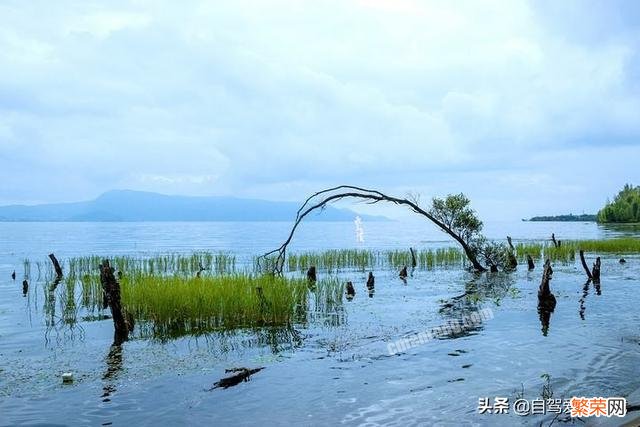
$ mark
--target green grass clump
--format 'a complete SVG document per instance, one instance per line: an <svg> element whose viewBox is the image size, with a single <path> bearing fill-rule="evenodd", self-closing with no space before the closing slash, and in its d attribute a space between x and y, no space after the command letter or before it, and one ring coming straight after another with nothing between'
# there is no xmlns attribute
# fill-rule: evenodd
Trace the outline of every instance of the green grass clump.
<svg viewBox="0 0 640 427"><path fill-rule="evenodd" d="M138 321L151 322L157 330L173 330L178 329L188 333L219 328L229 328L260 326L279 326L301 321L300 317L305 314L308 300L308 284L306 280L267 276L256 276L243 274L189 278L177 276L160 276L139 274L134 276L125 276L121 282L121 289L123 305Z"/></svg>

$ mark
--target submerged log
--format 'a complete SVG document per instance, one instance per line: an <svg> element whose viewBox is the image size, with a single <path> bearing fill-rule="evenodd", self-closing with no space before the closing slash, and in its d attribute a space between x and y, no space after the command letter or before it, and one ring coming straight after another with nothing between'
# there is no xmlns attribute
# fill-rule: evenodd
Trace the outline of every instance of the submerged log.
<svg viewBox="0 0 640 427"><path fill-rule="evenodd" d="M593 279L593 276L590 270L589 269L584 256L584 252L585 251L581 250L579 252L581 263L589 279Z"/></svg>
<svg viewBox="0 0 640 427"><path fill-rule="evenodd" d="M129 331L133 329L126 319L121 304L120 286L114 275L114 270L110 265L108 260L103 260L100 269L100 277L101 283L107 304L110 308L114 324L114 345L119 345L128 340Z"/></svg>
<svg viewBox="0 0 640 427"><path fill-rule="evenodd" d="M223 378L216 382L215 382L213 387L209 391L219 388L227 389L228 388L240 384L238 383L249 381L250 376L264 369L264 367L255 368L251 369L242 367L244 368L234 368L225 370L226 373L234 373L233 375Z"/></svg>
<svg viewBox="0 0 640 427"><path fill-rule="evenodd" d="M311 282L315 282L317 281L317 277L316 268L315 266L310 266L307 272L307 279Z"/></svg>
<svg viewBox="0 0 640 427"><path fill-rule="evenodd" d="M528 270L530 271L535 269L535 265L533 260L531 256L532 255L527 254L527 256Z"/></svg>
<svg viewBox="0 0 640 427"><path fill-rule="evenodd" d="M346 284L346 296L347 300L352 300L355 296L355 294L356 292L352 282L350 281L349 280Z"/></svg>
<svg viewBox="0 0 640 427"><path fill-rule="evenodd" d="M410 247L410 251L412 260L412 269L415 269L417 265L417 260L416 256L415 251L412 247Z"/></svg>
<svg viewBox="0 0 640 427"><path fill-rule="evenodd" d="M63 271L57 259L53 253L52 253L48 255L54 267L55 272L57 277L62 277L63 275Z"/></svg>
<svg viewBox="0 0 640 427"><path fill-rule="evenodd" d="M23 290L23 296L26 296L28 292L29 285L27 280L25 279L22 284Z"/></svg>

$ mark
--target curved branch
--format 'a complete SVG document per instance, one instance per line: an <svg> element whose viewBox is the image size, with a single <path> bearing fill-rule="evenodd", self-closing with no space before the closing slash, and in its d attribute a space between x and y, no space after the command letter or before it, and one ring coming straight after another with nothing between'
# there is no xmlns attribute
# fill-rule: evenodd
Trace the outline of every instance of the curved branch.
<svg viewBox="0 0 640 427"><path fill-rule="evenodd" d="M371 190L359 187L347 185L342 185L320 191L308 197L297 212L294 224L287 238L280 247L266 253L258 258L258 264L261 268L261 259L268 260L271 255L278 254L274 263L271 267L274 274L282 274L287 248L291 242L298 226L306 216L315 210L324 208L329 204L347 198L365 200L372 204L384 201L409 207L412 211L425 217L435 224L460 244L475 270L483 272L487 270L478 261L475 252L464 238L455 232L450 227L430 213L421 208L416 202L387 195L376 190ZM329 194L339 190L346 190L335 194ZM313 201L320 196L322 196L318 202Z"/></svg>

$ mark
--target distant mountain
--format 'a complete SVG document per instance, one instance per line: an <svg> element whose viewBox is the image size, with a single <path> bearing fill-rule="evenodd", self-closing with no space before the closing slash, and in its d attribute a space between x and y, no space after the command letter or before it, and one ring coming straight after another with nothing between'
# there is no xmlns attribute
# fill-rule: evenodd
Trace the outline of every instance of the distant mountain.
<svg viewBox="0 0 640 427"><path fill-rule="evenodd" d="M235 198L231 197L205 197L171 196L148 192L125 190L115 190L104 193L94 200L81 202L34 205L14 205L0 207L0 221L186 221L292 221L299 207L298 203ZM324 211L309 215L309 220L330 221L352 221L357 214L351 210L327 207ZM387 220L383 217L360 215L363 220Z"/></svg>
<svg viewBox="0 0 640 427"><path fill-rule="evenodd" d="M549 221L572 222L592 222L596 221L596 215L590 214L572 215L574 214L565 214L567 215L547 216L538 216L530 218L529 221Z"/></svg>

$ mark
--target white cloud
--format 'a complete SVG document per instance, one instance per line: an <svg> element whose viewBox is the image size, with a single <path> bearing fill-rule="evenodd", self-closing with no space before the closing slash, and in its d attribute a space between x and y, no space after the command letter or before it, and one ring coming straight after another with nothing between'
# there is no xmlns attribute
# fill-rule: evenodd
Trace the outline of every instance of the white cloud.
<svg viewBox="0 0 640 427"><path fill-rule="evenodd" d="M624 146L625 155L638 156L640 130L638 28L620 16L618 3L591 12L580 3L508 1L460 2L365 0L343 1L243 0L227 3L201 1L186 5L170 1L63 2L53 9L45 2L6 2L0 6L0 160L11 164L0 171L0 179L17 187L0 189L0 203L88 198L108 189L126 187L186 194L232 194L299 200L309 191L338 182L382 186L390 191L421 190L426 198L445 189L470 193L480 206L523 193L525 200L506 214L520 217L534 214L538 208L528 190L554 194L559 181L579 197L564 196L568 204L597 206L601 198L583 190L603 179L595 175L576 177L595 147ZM616 180L601 190L611 192L626 180L640 182L640 171L607 164L599 167L615 171ZM484 195L490 183L500 187L489 196ZM572 149L572 164L559 154ZM55 191L45 183L60 182Z"/></svg>

